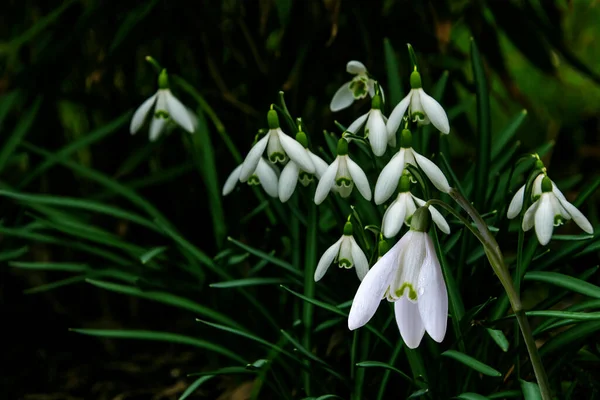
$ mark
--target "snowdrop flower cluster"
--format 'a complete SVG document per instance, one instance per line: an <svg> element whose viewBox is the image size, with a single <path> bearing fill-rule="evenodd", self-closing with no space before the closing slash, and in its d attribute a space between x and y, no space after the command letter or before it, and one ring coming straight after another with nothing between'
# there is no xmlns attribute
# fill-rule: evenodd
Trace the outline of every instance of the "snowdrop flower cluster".
<svg viewBox="0 0 600 400"><path fill-rule="evenodd" d="M541 245L547 245L550 241L555 226L562 225L564 222L572 219L582 230L589 234L593 234L593 228L591 224L588 220L577 208L567 201L565 197L554 182L546 175L545 169L542 164L540 173L534 178L531 190L531 199L532 203L526 211L523 217L522 224L522 230L528 231L535 226L535 232ZM525 200L526 185L523 185L515 194L509 205L507 216L510 220L516 217L521 213Z"/></svg>
<svg viewBox="0 0 600 400"><path fill-rule="evenodd" d="M180 126L188 132L193 133L197 126L197 117L173 95L169 88L169 84L167 72L164 68L159 76L158 81L159 89L155 94L142 103L135 112L131 121L130 128L131 135L137 133L144 123L150 111L154 105L150 126L149 137L150 141L155 141L167 127L169 122L173 122Z"/></svg>

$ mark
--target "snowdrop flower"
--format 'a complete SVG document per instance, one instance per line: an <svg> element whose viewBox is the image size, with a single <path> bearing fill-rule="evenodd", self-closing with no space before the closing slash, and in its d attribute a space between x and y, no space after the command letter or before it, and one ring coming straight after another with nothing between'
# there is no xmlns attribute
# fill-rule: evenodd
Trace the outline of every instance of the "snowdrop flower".
<svg viewBox="0 0 600 400"><path fill-rule="evenodd" d="M158 81L159 88L157 92L145 101L135 112L131 121L130 128L131 134L135 134L140 129L152 107L154 106L153 115L149 135L150 141L155 141L165 129L169 121L173 121L187 131L193 133L197 125L197 117L173 95L169 88L167 71L163 69L159 76Z"/></svg>
<svg viewBox="0 0 600 400"><path fill-rule="evenodd" d="M349 269L355 266L356 274L361 281L368 272L368 261L366 256L353 237L353 227L350 221L345 224L342 237L325 251L318 263L314 276L315 282L319 281L327 271L330 265L334 262L338 263L339 267Z"/></svg>
<svg viewBox="0 0 600 400"><path fill-rule="evenodd" d="M369 271L361 283L354 298L348 318L348 328L353 330L363 326L371 319L383 298L394 303L396 321L403 339L409 349L418 347L426 331L436 342L441 342L446 334L448 307L448 296L439 261L435 252L433 243L427 232L430 222L430 213L422 207L415 212L410 231L401 238Z"/></svg>
<svg viewBox="0 0 600 400"><path fill-rule="evenodd" d="M340 194L341 197L345 198L349 196L355 185L360 193L366 200L370 201L371 197L371 191L368 180L364 172L348 155L348 141L342 137L338 142L336 159L327 168L323 174L316 189L314 200L317 205L322 203L328 194L332 189Z"/></svg>
<svg viewBox="0 0 600 400"><path fill-rule="evenodd" d="M268 163L265 159L261 157L258 162L256 169L247 180L248 185L254 186L260 184L270 197L278 197L278 176L276 168ZM225 196L231 193L240 180L240 175L243 163L234 169L227 179L222 191L222 195Z"/></svg>
<svg viewBox="0 0 600 400"><path fill-rule="evenodd" d="M409 117L420 125L425 125L430 123L444 134L448 134L450 130L447 116L444 110L438 102L423 91L422 87L420 73L414 70L410 77L411 92L394 108L388 119L387 128L389 135L395 134L402 121L407 108L409 112Z"/></svg>
<svg viewBox="0 0 600 400"><path fill-rule="evenodd" d="M398 185L402 172L405 168L406 164L410 164L422 170L436 188L444 193L448 193L450 189L449 183L441 170L431 161L418 153L412 149L412 133L407 129L403 129L401 136L401 149L392 158L386 166L382 170L376 182L374 198L376 204L381 204L391 197Z"/></svg>
<svg viewBox="0 0 600 400"><path fill-rule="evenodd" d="M283 164L290 159L304 171L311 174L315 174L315 167L310 157L307 153L302 145L283 132L280 127L277 112L271 108L267 115L269 130L266 135L255 144L247 155L242 165L240 176L242 182L246 181L253 173L256 169L258 163L266 148L269 161L274 164L278 162Z"/></svg>
<svg viewBox="0 0 600 400"><path fill-rule="evenodd" d="M550 178L543 173L540 173L533 182L532 189L532 198L533 204L526 210L522 223L522 230L528 231L535 226L535 231L540 244L545 245L549 243L555 226L561 225L563 221L572 219L584 231L589 234L593 234L593 228L588 220L577 208L567 201L565 197ZM525 184L517 192L509 205L507 216L510 220L520 214L523 206L525 194Z"/></svg>
<svg viewBox="0 0 600 400"><path fill-rule="evenodd" d="M370 111L356 119L347 130L353 133L357 133L366 123L365 132L365 137L368 137L373 153L377 156L382 156L385 152L389 140L386 125L386 120L381 111L382 102L380 94L376 94L372 100L372 106Z"/></svg>
<svg viewBox="0 0 600 400"><path fill-rule="evenodd" d="M349 61L346 68L348 73L355 75L353 79L340 87L332 99L330 106L331 111L334 112L339 111L348 107L354 102L354 100L362 99L370 94L372 98L375 94L375 81L371 79L365 66L360 61Z"/></svg>
<svg viewBox="0 0 600 400"><path fill-rule="evenodd" d="M305 187L313 180L313 174L303 171L300 166L292 160L283 168L280 178L278 193L281 202L285 202L290 198L294 191L298 181ZM312 162L315 167L315 172L314 174L319 180L327 168L327 163L308 149L308 142L305 132L299 131L296 136L296 140L304 146L304 150Z"/></svg>
<svg viewBox="0 0 600 400"><path fill-rule="evenodd" d="M404 222L409 227L413 215L417 209L425 204L425 201L414 196L410 191L410 176L405 172L400 179L398 197L388 207L384 213L382 225L382 231L385 238L390 238L396 235L400 230ZM429 206L428 209L434 222L439 229L446 234L450 234L450 227L440 212L432 206Z"/></svg>

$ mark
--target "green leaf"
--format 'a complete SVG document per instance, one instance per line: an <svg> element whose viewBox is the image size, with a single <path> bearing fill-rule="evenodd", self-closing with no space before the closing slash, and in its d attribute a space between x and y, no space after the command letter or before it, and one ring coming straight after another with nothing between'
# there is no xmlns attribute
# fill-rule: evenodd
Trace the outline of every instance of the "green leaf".
<svg viewBox="0 0 600 400"><path fill-rule="evenodd" d="M491 157L494 160L501 156L504 150L517 133L518 129L523 123L527 116L527 110L523 109L514 117L504 129L497 137L493 144L492 150Z"/></svg>
<svg viewBox="0 0 600 400"><path fill-rule="evenodd" d="M543 271L533 271L526 273L524 279L527 281L534 281L547 283L591 297L600 299L600 287L576 278L555 272Z"/></svg>
<svg viewBox="0 0 600 400"><path fill-rule="evenodd" d="M165 246L160 246L151 249L146 252L139 257L142 264L146 264L152 260L152 259L161 254L169 248Z"/></svg>
<svg viewBox="0 0 600 400"><path fill-rule="evenodd" d="M236 353L226 348L216 344L203 340L168 332L164 332L140 330L115 330L93 329L70 329L70 331L86 335L101 337L128 339L142 340L161 341L189 345L205 350L211 351L222 355L240 363L247 364L245 360Z"/></svg>
<svg viewBox="0 0 600 400"><path fill-rule="evenodd" d="M539 355L543 357L557 351L565 352L567 348L579 345L579 343L588 337L600 331L600 321L591 321L578 324L567 330L553 337L544 344L540 349Z"/></svg>
<svg viewBox="0 0 600 400"><path fill-rule="evenodd" d="M3 171L9 159L14 153L17 147L22 141L32 126L35 120L41 104L42 102L42 98L38 96L33 104L29 109L25 115L21 117L15 129L5 140L4 146L0 150L0 172Z"/></svg>
<svg viewBox="0 0 600 400"><path fill-rule="evenodd" d="M363 361L356 363L356 366L364 368L368 368L372 367L383 368L395 372L400 375L403 379L412 384L414 382L412 378L400 370L386 363L375 361Z"/></svg>
<svg viewBox="0 0 600 400"><path fill-rule="evenodd" d="M159 0L151 0L141 4L137 7L132 9L127 15L123 22L121 23L109 48L109 52L113 52L123 41L134 27L147 16L157 4Z"/></svg>
<svg viewBox="0 0 600 400"><path fill-rule="evenodd" d="M388 111L392 109L401 101L403 89L400 77L400 68L396 54L388 38L384 38L384 48L385 62L388 84L388 95L385 99L389 99Z"/></svg>
<svg viewBox="0 0 600 400"><path fill-rule="evenodd" d="M455 397L456 399L467 400L489 400L489 398L485 396L476 393L466 392L468 393L463 393Z"/></svg>
<svg viewBox="0 0 600 400"><path fill-rule="evenodd" d="M212 288L226 288L239 287L252 286L265 285L280 284L286 281L285 279L279 278L269 278L267 277L263 278L257 277L255 278L246 278L242 279L225 281L223 282L213 283L209 285Z"/></svg>
<svg viewBox="0 0 600 400"><path fill-rule="evenodd" d="M471 37L471 57L472 67L475 83L475 88L477 100L477 143L475 165L474 205L481 210L485 209L485 200L486 192L489 182L489 177L491 153L491 127L490 108L488 84L482 59L474 39Z"/></svg>
<svg viewBox="0 0 600 400"><path fill-rule="evenodd" d="M524 400L541 400L542 398L540 390L537 384L532 382L528 382L524 380L519 379L524 398Z"/></svg>
<svg viewBox="0 0 600 400"><path fill-rule="evenodd" d="M302 277L302 273L294 267L294 266L287 262L272 256L262 251L256 249L252 247L238 241L230 237L226 238L234 244L244 250L260 258L268 261L273 264L282 268L289 272L298 277Z"/></svg>
<svg viewBox="0 0 600 400"><path fill-rule="evenodd" d="M502 351L507 352L509 348L509 344L508 340L502 331L494 329L486 328L486 330L494 342L500 347Z"/></svg>
<svg viewBox="0 0 600 400"><path fill-rule="evenodd" d="M24 246L20 248L7 250L0 252L0 262L3 262L17 258L18 258L28 253L29 249L29 247L28 246Z"/></svg>
<svg viewBox="0 0 600 400"><path fill-rule="evenodd" d="M196 391L201 385L215 376L216 375L204 375L206 376L202 376L196 380L191 384L188 387L182 394L179 398L178 400L184 400Z"/></svg>
<svg viewBox="0 0 600 400"><path fill-rule="evenodd" d="M479 361L472 357L460 352L453 350L448 350L440 354L453 359L460 362L465 365L485 375L495 377L501 377L502 375L499 371Z"/></svg>

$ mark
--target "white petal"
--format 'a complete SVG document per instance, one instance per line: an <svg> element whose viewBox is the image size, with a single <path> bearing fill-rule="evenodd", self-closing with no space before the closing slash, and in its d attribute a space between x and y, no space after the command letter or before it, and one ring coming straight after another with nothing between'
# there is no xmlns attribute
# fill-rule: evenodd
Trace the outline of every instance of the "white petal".
<svg viewBox="0 0 600 400"><path fill-rule="evenodd" d="M405 203L402 198L403 194L400 194L397 200L394 201L387 209L384 214L383 219L382 225L383 235L387 238L391 238L397 234L400 230L403 224L406 217L406 208Z"/></svg>
<svg viewBox="0 0 600 400"><path fill-rule="evenodd" d="M523 185L515 194L510 202L507 214L507 219L512 219L519 215L522 209L524 202L525 191L526 185Z"/></svg>
<svg viewBox="0 0 600 400"><path fill-rule="evenodd" d="M303 146L297 141L281 131L279 128L276 132L280 140L282 146L289 158L297 164L300 169L308 173L313 174L315 173L315 168L310 157Z"/></svg>
<svg viewBox="0 0 600 400"><path fill-rule="evenodd" d="M441 213L433 206L429 206L428 209L430 212L433 221L436 225L443 233L447 234L451 234L450 228L447 222ZM419 206L423 206L426 202L424 200L420 199L415 196L411 196L414 200Z"/></svg>
<svg viewBox="0 0 600 400"><path fill-rule="evenodd" d="M393 110L388 119L387 123L387 127L388 135L395 135L401 123L410 103L412 93L412 89L408 94Z"/></svg>
<svg viewBox="0 0 600 400"><path fill-rule="evenodd" d="M560 204L570 215L575 223L584 231L589 234L593 234L593 228L591 224L587 218L573 205L563 198L563 199L557 197Z"/></svg>
<svg viewBox="0 0 600 400"><path fill-rule="evenodd" d="M314 278L315 282L319 281L324 275L327 271L330 265L331 265L338 254L343 237L343 235L339 240L332 245L324 252L319 261L317 267L315 271Z"/></svg>
<svg viewBox="0 0 600 400"><path fill-rule="evenodd" d="M316 179L321 179L322 176L325 172L328 166L328 164L318 156L313 153L309 151L308 150L311 160L315 167L315 173L314 175L318 178Z"/></svg>
<svg viewBox="0 0 600 400"><path fill-rule="evenodd" d="M228 177L226 181L222 191L222 195L225 196L232 192L239 180L240 170L241 172L242 165L240 164L239 166L234 169Z"/></svg>
<svg viewBox="0 0 600 400"><path fill-rule="evenodd" d="M242 164L242 168L240 174L240 182L246 182L250 176L254 173L261 158L267 146L270 136L269 132L255 144L250 150Z"/></svg>
<svg viewBox="0 0 600 400"><path fill-rule="evenodd" d="M329 165L319 181L316 189L315 194L314 200L317 205L321 204L327 196L331 189L334 184L337 171L339 163L339 157L335 157L337 158Z"/></svg>
<svg viewBox="0 0 600 400"><path fill-rule="evenodd" d="M369 271L369 264L366 256L358 244L353 237L350 237L351 247L351 253L354 265L358 277L361 282Z"/></svg>
<svg viewBox="0 0 600 400"><path fill-rule="evenodd" d="M351 132L356 134L364 124L371 111L370 111L359 117L347 128L347 131Z"/></svg>
<svg viewBox="0 0 600 400"><path fill-rule="evenodd" d="M406 243L406 235L374 264L362 281L355 295L350 311L348 319L348 326L350 330L356 329L366 324L372 318L392 280L394 275L398 268L398 261L400 246Z"/></svg>
<svg viewBox="0 0 600 400"><path fill-rule="evenodd" d="M172 120L191 133L195 131L193 121L190 116L185 106L173 95L169 89L162 89L166 91L165 92L166 107L169 114Z"/></svg>
<svg viewBox="0 0 600 400"><path fill-rule="evenodd" d="M431 161L425 157L419 154L414 151L412 151L417 163L419 168L424 172L435 187L439 190L447 194L451 189L447 180L440 168Z"/></svg>
<svg viewBox="0 0 600 400"><path fill-rule="evenodd" d="M347 166L352 179L356 187L360 193L367 201L371 201L371 191L367 177L363 170L354 161L347 157Z"/></svg>
<svg viewBox="0 0 600 400"><path fill-rule="evenodd" d="M550 241L554 227L554 216L555 211L552 206L550 195L551 194L543 193L538 201L540 203L535 214L535 230L540 244L545 245Z"/></svg>
<svg viewBox="0 0 600 400"><path fill-rule="evenodd" d="M425 333L425 329L419 313L418 305L408 300L407 296L403 296L395 302L394 307L396 320L401 336L408 348L414 349L418 347Z"/></svg>
<svg viewBox="0 0 600 400"><path fill-rule="evenodd" d="M194 128L194 132L197 129L198 125L198 118L197 114L193 110L186 106L186 109L191 120Z"/></svg>
<svg viewBox="0 0 600 400"><path fill-rule="evenodd" d="M418 308L424 326L429 335L437 342L442 342L446 333L448 313L448 296L439 261L435 252L434 245L430 237L425 235L427 254L419 275L418 289Z"/></svg>
<svg viewBox="0 0 600 400"><path fill-rule="evenodd" d="M259 160L256 170L256 174L259 180L261 185L267 194L272 197L278 197L278 178L274 168L269 164L261 157Z"/></svg>
<svg viewBox="0 0 600 400"><path fill-rule="evenodd" d="M370 111L366 126L366 130L368 130L368 137L373 153L377 156L382 156L385 152L387 145L388 137L386 127L380 110L372 110Z"/></svg>
<svg viewBox="0 0 600 400"><path fill-rule="evenodd" d="M541 195L542 193L542 181L545 176L542 172L534 179L532 187L532 197ZM554 182L552 182L553 188L553 192L557 191L560 192ZM562 192L560 195L562 196Z"/></svg>
<svg viewBox="0 0 600 400"><path fill-rule="evenodd" d="M347 62L346 70L348 73L355 74L362 74L367 72L367 70L363 63L360 62L355 60L354 60Z"/></svg>
<svg viewBox="0 0 600 400"><path fill-rule="evenodd" d="M283 169L279 181L279 186L278 190L279 198L281 202L286 202L290 198L294 191L297 185L298 180L299 170L298 166L291 160Z"/></svg>
<svg viewBox="0 0 600 400"><path fill-rule="evenodd" d="M375 81L372 79L368 79L367 84L367 89L369 94L371 98L375 96Z"/></svg>
<svg viewBox="0 0 600 400"><path fill-rule="evenodd" d="M444 134L448 134L450 130L448 118L444 110L440 104L433 98L423 91L423 89L418 89L420 93L420 100L425 114L429 119L431 123L441 132Z"/></svg>
<svg viewBox="0 0 600 400"><path fill-rule="evenodd" d="M386 166L382 170L377 180L375 187L374 199L376 204L381 204L390 198L396 189L399 183L399 180L403 172L405 164L405 154L406 150L402 147L392 158Z"/></svg>
<svg viewBox="0 0 600 400"><path fill-rule="evenodd" d="M155 94L149 98L142 103L135 112L131 121L130 128L130 133L135 134L140 128L143 124L146 117L149 111L154 104L156 100L157 94Z"/></svg>
<svg viewBox="0 0 600 400"><path fill-rule="evenodd" d="M332 99L330 104L330 108L332 112L336 112L346 108L350 106L354 101L354 96L350 88L350 82L347 82L339 88L334 95Z"/></svg>
<svg viewBox="0 0 600 400"><path fill-rule="evenodd" d="M526 211L524 215L522 223L522 227L523 231L527 232L528 231L535 225L535 214L539 205L539 200L535 202L526 210Z"/></svg>
<svg viewBox="0 0 600 400"><path fill-rule="evenodd" d="M149 137L150 141L152 142L158 139L158 138L165 128L165 126L168 120L161 117L154 117L151 122L150 126Z"/></svg>

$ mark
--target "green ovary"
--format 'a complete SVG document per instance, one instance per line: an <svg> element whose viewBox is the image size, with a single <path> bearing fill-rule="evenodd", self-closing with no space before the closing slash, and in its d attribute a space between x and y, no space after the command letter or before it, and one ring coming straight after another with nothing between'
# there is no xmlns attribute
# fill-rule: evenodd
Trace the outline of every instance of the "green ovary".
<svg viewBox="0 0 600 400"><path fill-rule="evenodd" d="M408 287L408 298L413 301L416 301L418 296L412 284L406 282L404 283L403 283L401 287L395 291L396 298L400 298L404 294L404 290Z"/></svg>

